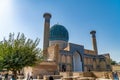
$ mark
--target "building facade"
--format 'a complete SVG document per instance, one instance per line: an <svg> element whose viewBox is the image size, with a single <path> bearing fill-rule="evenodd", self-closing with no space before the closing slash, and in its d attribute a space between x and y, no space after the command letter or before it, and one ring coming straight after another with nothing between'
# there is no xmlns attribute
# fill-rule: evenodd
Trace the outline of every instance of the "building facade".
<svg viewBox="0 0 120 80"><path fill-rule="evenodd" d="M67 29L62 25L58 24L56 24L51 27L48 27L48 25L50 26L50 22L51 14L47 13L44 14L45 22L44 29L45 33L44 36L45 38L44 39L44 43L46 41L48 41L42 45L46 46L47 47L43 49L46 50L46 53L45 53L47 57L46 60L49 61L57 61L57 65L59 66L58 71L76 71L74 72L79 71L104 71L108 70L107 71L111 70L110 62L110 58L109 54L105 54L101 55L98 54L97 44L96 37L96 31L94 31L94 30L90 32L92 38L92 42L93 50L89 50L84 48L84 45L75 44L73 43L69 43L69 33ZM46 36L46 35L45 34L48 34L47 38ZM45 45L50 44L47 46ZM55 48L59 47L58 48L58 49ZM45 40L46 38L47 40Z"/></svg>
<svg viewBox="0 0 120 80"><path fill-rule="evenodd" d="M56 24L50 27L50 18L52 17L50 13L46 13L42 16L45 18L44 27L44 32L43 53L45 57L45 60L41 63L35 67L32 68L32 72L36 75L38 74L42 74L46 72L48 75L48 72L78 72L95 71L111 71L110 56L107 52L107 54L99 55L97 47L96 32L94 30L90 32L91 37L92 41L93 50L89 50L84 48L84 45L77 44L71 43L69 43L69 33L67 29L62 25L58 24Z"/></svg>

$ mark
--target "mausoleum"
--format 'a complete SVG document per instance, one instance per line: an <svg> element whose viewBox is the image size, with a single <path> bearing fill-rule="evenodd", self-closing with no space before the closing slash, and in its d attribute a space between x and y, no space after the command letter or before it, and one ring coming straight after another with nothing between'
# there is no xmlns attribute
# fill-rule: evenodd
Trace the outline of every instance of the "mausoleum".
<svg viewBox="0 0 120 80"><path fill-rule="evenodd" d="M99 55L97 46L96 31L94 30L90 31L91 40L93 49L91 50L85 48L84 45L69 42L69 31L67 30L67 26L62 25L60 24L56 24L52 26L50 26L50 20L52 16L50 13L45 13L43 16L45 20L44 25L44 32L43 53L45 57L45 60L41 63L31 69L31 72L33 72L35 76L36 75L53 74L55 74L61 72L79 72L96 71L111 71L110 58L110 57L109 53L104 54L100 54ZM27 70L26 68L25 70Z"/></svg>

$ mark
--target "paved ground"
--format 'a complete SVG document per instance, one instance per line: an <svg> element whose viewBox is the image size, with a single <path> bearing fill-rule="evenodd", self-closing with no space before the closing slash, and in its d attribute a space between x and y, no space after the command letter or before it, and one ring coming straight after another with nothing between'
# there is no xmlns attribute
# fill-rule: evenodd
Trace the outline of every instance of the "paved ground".
<svg viewBox="0 0 120 80"><path fill-rule="evenodd" d="M108 79L98 78L95 80L112 80L112 79ZM43 79L32 79L35 80L45 80ZM25 79L16 79L19 80L27 80ZM63 80L61 79L53 79L56 80ZM118 79L113 79L115 80L120 80Z"/></svg>
<svg viewBox="0 0 120 80"><path fill-rule="evenodd" d="M32 79L35 80L45 80L43 79ZM16 79L19 80L27 80L25 79ZM53 79L56 80L62 80L60 79Z"/></svg>

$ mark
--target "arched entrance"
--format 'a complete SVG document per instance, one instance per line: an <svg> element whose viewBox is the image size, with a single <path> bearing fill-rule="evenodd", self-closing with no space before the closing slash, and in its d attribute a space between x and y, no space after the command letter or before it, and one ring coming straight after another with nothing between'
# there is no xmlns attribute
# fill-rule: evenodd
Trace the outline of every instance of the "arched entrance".
<svg viewBox="0 0 120 80"><path fill-rule="evenodd" d="M65 72L66 70L66 65L64 63L62 66L62 72Z"/></svg>
<svg viewBox="0 0 120 80"><path fill-rule="evenodd" d="M96 70L96 67L97 63L95 58L93 58L93 70Z"/></svg>
<svg viewBox="0 0 120 80"><path fill-rule="evenodd" d="M82 59L81 55L77 52L75 52L73 56L73 68L75 69L72 69L76 72L82 71Z"/></svg>
<svg viewBox="0 0 120 80"><path fill-rule="evenodd" d="M106 70L106 64L105 60L101 60L100 62L100 66L101 70Z"/></svg>

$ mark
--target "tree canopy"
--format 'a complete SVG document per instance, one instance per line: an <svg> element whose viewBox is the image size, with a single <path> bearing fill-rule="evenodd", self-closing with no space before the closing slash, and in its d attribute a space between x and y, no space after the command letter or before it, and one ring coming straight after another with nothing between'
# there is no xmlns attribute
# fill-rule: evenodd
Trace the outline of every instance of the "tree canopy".
<svg viewBox="0 0 120 80"><path fill-rule="evenodd" d="M5 69L13 71L21 70L24 67L28 66L32 66L38 63L42 60L42 53L40 48L38 48L38 45L40 40L37 37L33 42L33 40L28 38L28 40L22 32L22 34L18 33L18 34L15 38L14 32L13 34L11 33L10 32L9 37L8 39L4 38L1 42L0 40L0 67L1 69Z"/></svg>
<svg viewBox="0 0 120 80"><path fill-rule="evenodd" d="M117 62L111 59L110 58L111 65L117 65Z"/></svg>

